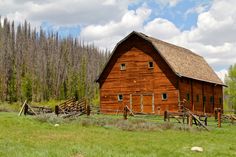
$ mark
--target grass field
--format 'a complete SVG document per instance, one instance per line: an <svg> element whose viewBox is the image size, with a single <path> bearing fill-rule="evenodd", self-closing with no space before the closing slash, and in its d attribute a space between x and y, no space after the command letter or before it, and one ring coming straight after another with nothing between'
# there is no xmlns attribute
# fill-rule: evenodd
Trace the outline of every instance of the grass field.
<svg viewBox="0 0 236 157"><path fill-rule="evenodd" d="M210 126L210 132L197 129L178 129L180 128L176 123L174 126L167 128L165 123L160 120L155 121L155 118L143 118L139 120L132 118L127 121L122 120L122 116L112 116L96 115L89 117L83 116L74 120L63 120L55 117L50 119L50 118L39 117L35 118L31 116L24 116L18 117L16 113L4 112L0 112L0 156L7 157L83 157L130 156L138 157L141 156L149 157L170 156L201 156L205 157L228 156L236 156L236 125L228 124L223 124L222 128L216 128L216 123L212 123ZM161 127L159 129L155 129L155 127L145 127L129 128L128 125L139 124L144 124L138 122L147 122L149 121ZM202 152L193 152L190 150L192 146L201 146L205 150ZM113 122L120 123L121 127L107 124L113 123ZM60 126L56 127L53 125L58 122ZM107 118L109 122L106 124Z"/></svg>

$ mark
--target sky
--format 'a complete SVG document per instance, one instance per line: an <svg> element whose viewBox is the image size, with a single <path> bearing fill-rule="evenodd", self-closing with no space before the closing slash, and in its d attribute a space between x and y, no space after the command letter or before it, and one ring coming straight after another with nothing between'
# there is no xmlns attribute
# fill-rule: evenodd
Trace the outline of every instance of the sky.
<svg viewBox="0 0 236 157"><path fill-rule="evenodd" d="M81 39L88 43L92 43L102 49L112 50L116 44L132 31L138 31L161 40L168 42L187 48L204 57L217 74L223 80L229 66L236 63L236 0L145 0L57 0L0 0L0 15L21 24L26 20L39 30L40 27L47 31L58 31L60 36L64 37L68 35Z"/></svg>

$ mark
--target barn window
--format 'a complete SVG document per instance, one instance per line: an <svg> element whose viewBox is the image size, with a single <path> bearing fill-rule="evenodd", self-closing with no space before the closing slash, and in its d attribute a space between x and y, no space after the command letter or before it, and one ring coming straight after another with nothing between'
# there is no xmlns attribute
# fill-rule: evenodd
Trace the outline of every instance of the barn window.
<svg viewBox="0 0 236 157"><path fill-rule="evenodd" d="M154 63L151 61L148 62L148 67L150 68L154 68Z"/></svg>
<svg viewBox="0 0 236 157"><path fill-rule="evenodd" d="M205 104L206 100L206 96L203 97L203 101Z"/></svg>
<svg viewBox="0 0 236 157"><path fill-rule="evenodd" d="M123 95L122 94L118 94L118 101L123 101Z"/></svg>
<svg viewBox="0 0 236 157"><path fill-rule="evenodd" d="M222 105L222 98L220 96L219 100L219 104Z"/></svg>
<svg viewBox="0 0 236 157"><path fill-rule="evenodd" d="M212 95L210 98L210 104L213 104L214 102L214 97Z"/></svg>
<svg viewBox="0 0 236 157"><path fill-rule="evenodd" d="M168 98L168 97L167 93L162 93L162 100L167 100Z"/></svg>
<svg viewBox="0 0 236 157"><path fill-rule="evenodd" d="M199 102L199 95L197 93L196 98L196 102Z"/></svg>
<svg viewBox="0 0 236 157"><path fill-rule="evenodd" d="M124 63L120 64L120 70L126 70L126 65L127 64Z"/></svg>
<svg viewBox="0 0 236 157"><path fill-rule="evenodd" d="M187 96L187 101L190 101L190 94L188 92L186 96Z"/></svg>

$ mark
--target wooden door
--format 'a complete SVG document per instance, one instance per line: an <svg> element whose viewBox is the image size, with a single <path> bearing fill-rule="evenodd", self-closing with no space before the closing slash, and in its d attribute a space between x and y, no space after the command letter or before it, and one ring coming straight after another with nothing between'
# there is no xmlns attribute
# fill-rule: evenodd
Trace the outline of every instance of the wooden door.
<svg viewBox="0 0 236 157"><path fill-rule="evenodd" d="M130 94L130 108L133 112L140 113L140 112L145 113L154 113L154 94L150 93L151 94Z"/></svg>
<svg viewBox="0 0 236 157"><path fill-rule="evenodd" d="M143 113L153 113L153 102L152 104L153 99L153 95L143 95Z"/></svg>
<svg viewBox="0 0 236 157"><path fill-rule="evenodd" d="M132 97L132 104L131 105L133 113L134 112L141 112L141 106L140 108L141 102L141 95L134 94L136 95L131 95Z"/></svg>

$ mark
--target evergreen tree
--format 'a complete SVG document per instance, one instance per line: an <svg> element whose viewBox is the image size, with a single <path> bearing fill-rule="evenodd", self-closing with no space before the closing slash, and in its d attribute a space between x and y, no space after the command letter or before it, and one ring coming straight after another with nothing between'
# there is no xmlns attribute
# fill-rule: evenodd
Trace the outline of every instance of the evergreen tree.
<svg viewBox="0 0 236 157"><path fill-rule="evenodd" d="M70 37L70 36L62 38L59 36L57 32L46 32L41 29L37 33L37 30L31 28L29 23L26 21L22 24L15 25L14 21L10 22L6 17L4 20L0 20L0 100L4 101L6 100L12 102L19 100L26 99L34 101L43 101L51 99L67 99L73 97L75 97L79 99L85 96L92 99L98 99L98 87L94 81L102 69L102 68L108 57L108 52L103 52L101 51L93 45L86 44L81 40Z"/></svg>
<svg viewBox="0 0 236 157"><path fill-rule="evenodd" d="M29 76L30 75L26 75L23 79L22 77L21 91L23 100L33 101L32 100L32 81Z"/></svg>

